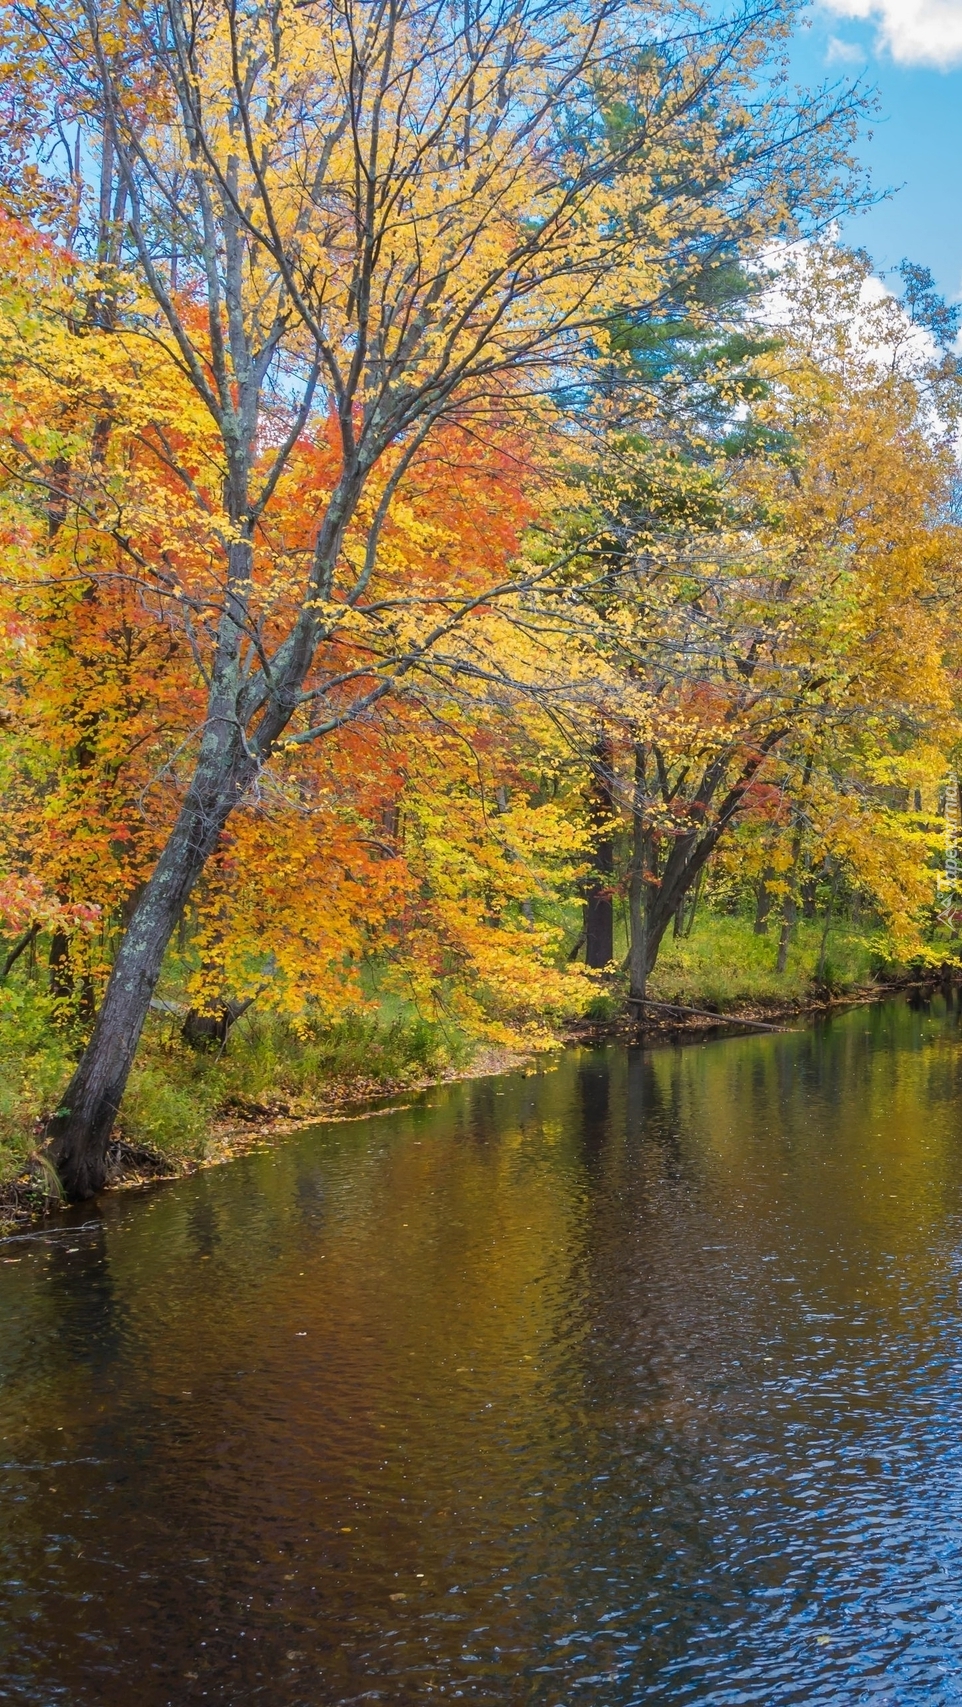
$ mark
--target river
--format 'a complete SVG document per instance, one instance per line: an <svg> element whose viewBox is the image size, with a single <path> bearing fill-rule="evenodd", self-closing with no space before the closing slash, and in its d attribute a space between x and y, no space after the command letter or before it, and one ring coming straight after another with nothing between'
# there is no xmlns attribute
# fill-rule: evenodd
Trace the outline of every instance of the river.
<svg viewBox="0 0 962 1707"><path fill-rule="evenodd" d="M117 1193L44 1233L0 1242L0 1702L50 1707L151 1707L461 1702L552 1707L700 1704L935 1703L962 1701L962 1041L959 1014L941 1000L864 1007L791 1035L739 1037L680 1047L576 1051L535 1071L434 1089L400 1110L315 1128L221 1168L151 1190Z"/></svg>

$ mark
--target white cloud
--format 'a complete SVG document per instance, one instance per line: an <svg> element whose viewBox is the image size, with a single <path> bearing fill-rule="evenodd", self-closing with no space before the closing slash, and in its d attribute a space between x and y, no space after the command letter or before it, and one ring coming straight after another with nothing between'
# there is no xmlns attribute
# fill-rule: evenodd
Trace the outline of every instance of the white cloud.
<svg viewBox="0 0 962 1707"><path fill-rule="evenodd" d="M894 364L905 376L918 375L939 357L939 348L928 329L914 325L891 287L873 272L859 279L857 294L840 294L834 308L847 328L848 347L869 363L889 370ZM761 265L773 275L757 306L758 319L775 331L797 324L798 312L794 293L813 275L811 269L818 250L808 239L770 244L761 259ZM794 273L793 288L786 289L786 273ZM826 318L825 329L828 334L834 322Z"/></svg>
<svg viewBox="0 0 962 1707"><path fill-rule="evenodd" d="M863 63L866 57L865 50L856 43L850 42L831 34L828 40L826 58L827 64L850 64Z"/></svg>
<svg viewBox="0 0 962 1707"><path fill-rule="evenodd" d="M877 25L877 47L888 51L896 62L907 65L925 65L945 69L962 63L962 0L823 0L824 9L838 16L868 20Z"/></svg>

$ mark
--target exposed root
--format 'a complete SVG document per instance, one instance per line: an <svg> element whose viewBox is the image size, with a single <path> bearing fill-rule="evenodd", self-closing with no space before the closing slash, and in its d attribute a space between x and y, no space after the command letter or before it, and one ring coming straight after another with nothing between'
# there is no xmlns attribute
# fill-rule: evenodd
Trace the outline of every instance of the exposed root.
<svg viewBox="0 0 962 1707"><path fill-rule="evenodd" d="M122 1137L117 1137L108 1144L106 1155L106 1182L107 1186L121 1182L135 1183L152 1179L175 1176L179 1170L159 1152L145 1146L132 1144Z"/></svg>

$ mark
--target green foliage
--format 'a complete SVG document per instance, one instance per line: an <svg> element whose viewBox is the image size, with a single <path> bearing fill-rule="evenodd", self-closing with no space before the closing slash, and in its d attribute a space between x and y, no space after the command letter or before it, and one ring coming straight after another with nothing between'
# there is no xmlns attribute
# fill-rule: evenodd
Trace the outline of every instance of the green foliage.
<svg viewBox="0 0 962 1707"><path fill-rule="evenodd" d="M17 1172L37 1143L38 1134L34 1124L38 1111L50 1112L73 1067L70 1032L56 1023L56 1002L26 979L0 986L0 1179Z"/></svg>
<svg viewBox="0 0 962 1707"><path fill-rule="evenodd" d="M723 1011L744 1003L772 1004L806 999L815 983L824 922L799 920L789 951L785 974L775 972L778 941L777 920L766 935L755 935L750 917L704 913L696 922L690 939L667 937L648 987L653 998L685 1004L717 1007ZM834 990L868 982L873 972L891 964L872 940L872 933L855 929L841 921L831 932L826 965L832 973L822 981Z"/></svg>
<svg viewBox="0 0 962 1707"><path fill-rule="evenodd" d="M121 1108L119 1131L129 1142L156 1150L175 1163L203 1159L208 1148L211 1127L223 1100L225 1077L219 1063L204 1060L183 1045L155 1055L147 1044L131 1073Z"/></svg>
<svg viewBox="0 0 962 1707"><path fill-rule="evenodd" d="M223 1052L199 1053L181 1041L179 1015L152 1013L124 1097L117 1133L129 1142L159 1152L175 1166L205 1159L217 1121L246 1114L308 1116L348 1091L375 1096L399 1085L434 1076L469 1059L472 1045L460 1033L431 1022L396 1001L376 1011L349 1011L337 1024L295 1023L277 1015L247 1016L235 1027ZM58 1004L25 976L0 989L0 1181L18 1174L39 1142L35 1114L51 1114L83 1039L58 1020Z"/></svg>
<svg viewBox="0 0 962 1707"><path fill-rule="evenodd" d="M452 1040L441 1028L414 1013L385 1011L372 1013L352 1012L334 1024L297 1026L275 1015L258 1018L237 1027L221 1064L226 1095L262 1101L313 1098L324 1088L368 1083L375 1088L435 1073L466 1052L463 1039Z"/></svg>

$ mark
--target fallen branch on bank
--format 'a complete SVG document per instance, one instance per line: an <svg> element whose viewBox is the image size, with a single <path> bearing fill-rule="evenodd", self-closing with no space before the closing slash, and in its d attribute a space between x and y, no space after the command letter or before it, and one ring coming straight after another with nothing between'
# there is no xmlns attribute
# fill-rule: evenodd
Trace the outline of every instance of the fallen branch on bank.
<svg viewBox="0 0 962 1707"><path fill-rule="evenodd" d="M737 1014L726 1015L722 1013L648 999L628 996L628 1003L633 1006L709 1019L720 1024L737 1024L766 1032L785 1034L793 1028L756 1021Z"/></svg>

